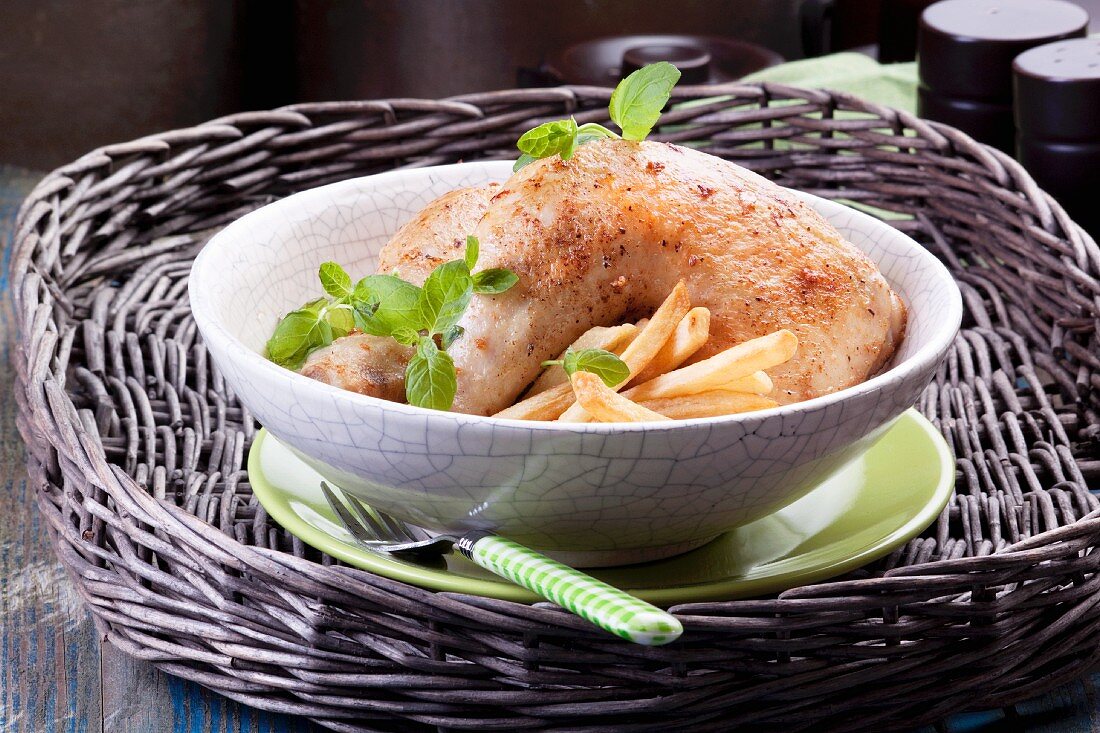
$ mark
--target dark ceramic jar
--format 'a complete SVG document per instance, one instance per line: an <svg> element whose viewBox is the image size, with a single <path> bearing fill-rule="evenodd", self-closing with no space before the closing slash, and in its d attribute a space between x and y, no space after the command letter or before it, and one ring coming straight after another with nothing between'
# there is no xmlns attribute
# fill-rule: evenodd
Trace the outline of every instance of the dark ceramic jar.
<svg viewBox="0 0 1100 733"><path fill-rule="evenodd" d="M922 14L918 42L918 115L957 127L979 140L1008 152L1014 150L1014 128L1012 106L1012 64L1015 57L1030 48L1054 41L1085 36L1089 17L1083 9L1064 0L943 0L928 7Z"/></svg>
<svg viewBox="0 0 1100 733"><path fill-rule="evenodd" d="M1017 140L1017 157L1042 187L1054 196L1074 219L1095 236L1100 236L1100 38L1083 38L1044 45L1021 54L1014 63Z"/></svg>

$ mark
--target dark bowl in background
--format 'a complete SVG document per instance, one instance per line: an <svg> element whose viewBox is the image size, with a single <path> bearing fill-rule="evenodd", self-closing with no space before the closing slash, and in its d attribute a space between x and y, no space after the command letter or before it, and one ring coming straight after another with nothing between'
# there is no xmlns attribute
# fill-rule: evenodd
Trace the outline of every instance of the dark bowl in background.
<svg viewBox="0 0 1100 733"><path fill-rule="evenodd" d="M664 60L674 62L682 73L681 84L708 84L732 81L751 73L784 62L783 56L761 45L724 37L697 35L630 35L599 38L571 45L550 56L543 69L557 83L603 86L613 86L624 76L646 64Z"/></svg>

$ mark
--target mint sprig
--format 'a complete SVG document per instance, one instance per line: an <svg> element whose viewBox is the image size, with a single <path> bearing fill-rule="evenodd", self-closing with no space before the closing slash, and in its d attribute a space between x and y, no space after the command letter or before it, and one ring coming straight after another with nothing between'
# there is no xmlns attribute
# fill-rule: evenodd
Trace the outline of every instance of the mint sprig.
<svg viewBox="0 0 1100 733"><path fill-rule="evenodd" d="M473 274L474 294L498 294L508 290L518 282L518 276L510 270L502 268L492 268Z"/></svg>
<svg viewBox="0 0 1100 733"><path fill-rule="evenodd" d="M319 278L324 289L329 295L338 298L344 298L352 293L352 283L350 275L339 265L334 262L324 262L319 269Z"/></svg>
<svg viewBox="0 0 1100 733"><path fill-rule="evenodd" d="M297 370L313 350L326 346L355 328L372 335L392 338L405 345L417 347L406 369L406 399L413 405L443 410L451 409L457 388L457 380L453 361L446 351L465 331L458 323L475 294L500 294L518 283L518 277L510 270L498 268L472 272L479 257L480 247L477 237L468 236L463 258L444 263L431 272L421 287L390 274L370 275L353 284L350 275L335 262L322 263L318 274L323 288L330 297L317 299L288 314L280 321L267 345L268 358L281 365Z"/></svg>
<svg viewBox="0 0 1100 733"><path fill-rule="evenodd" d="M620 82L610 98L609 115L612 121L623 130L622 138L634 141L644 140L656 124L664 107L670 98L672 89L680 78L680 72L672 63L659 62L638 69ZM618 134L597 123L577 124L575 118L546 122L523 134L516 143L522 154L513 167L514 172L539 159L558 155L563 160L569 160L577 147L590 141L603 138L620 138Z"/></svg>
<svg viewBox="0 0 1100 733"><path fill-rule="evenodd" d="M351 298L351 304L354 310L355 326L366 333L378 336L391 336L395 330L403 327L419 315L420 288L392 275L372 275L361 279L356 285Z"/></svg>
<svg viewBox="0 0 1100 733"><path fill-rule="evenodd" d="M595 374L609 387L613 387L622 383L630 376L630 370L626 363L617 355L607 350L596 348L591 348L576 350L569 348L560 360L550 360L542 362L543 367L558 365L562 366L567 375L571 377L576 371L583 371Z"/></svg>
<svg viewBox="0 0 1100 733"><path fill-rule="evenodd" d="M347 335L354 326L351 312L345 307L341 307L328 299L320 298L303 304L300 308L290 312L281 320L267 345L268 356L273 361L289 368L298 369L312 350L328 344L334 339Z"/></svg>
<svg viewBox="0 0 1100 733"><path fill-rule="evenodd" d="M474 282L468 266L464 260L455 260L437 267L428 277L421 288L418 304L420 309L420 328L432 334L441 334L456 325L471 301L474 291Z"/></svg>
<svg viewBox="0 0 1100 733"><path fill-rule="evenodd" d="M539 159L535 156L527 153L522 153L513 166L513 172L517 172L527 165L534 162Z"/></svg>
<svg viewBox="0 0 1100 733"><path fill-rule="evenodd" d="M641 68L631 74L616 87L609 101L609 116L623 131L623 137L628 140L640 141L645 139L659 120L661 112L670 99L671 92L681 75L678 69L670 62L658 62Z"/></svg>
<svg viewBox="0 0 1100 733"><path fill-rule="evenodd" d="M405 373L406 392L410 403L422 407L445 411L450 409L457 391L457 379L452 357L445 351L440 349L433 338L429 336L423 336L419 339L416 352L410 360Z"/></svg>
<svg viewBox="0 0 1100 733"><path fill-rule="evenodd" d="M513 172L517 171L525 165L538 159L558 155L564 160L569 160L577 146L591 140L603 138L619 138L617 134L603 126L596 123L588 123L579 126L572 117L567 120L553 121L542 124L524 134L517 142L517 146L523 154L513 167Z"/></svg>
<svg viewBox="0 0 1100 733"><path fill-rule="evenodd" d="M517 146L520 150L537 158L545 157L555 154L560 154L563 159L568 159L571 155L576 142L578 127L575 118L571 117L569 119L549 122L542 124L523 134L517 142Z"/></svg>
<svg viewBox="0 0 1100 733"><path fill-rule="evenodd" d="M279 323L274 333L267 344L268 358L281 365L296 369L300 366L310 351L331 342L333 337L331 326L316 311L303 307L287 314Z"/></svg>
<svg viewBox="0 0 1100 733"><path fill-rule="evenodd" d="M478 237L469 234L466 238L466 245L463 260L467 266L468 270L472 272L479 258L480 252L480 247Z"/></svg>

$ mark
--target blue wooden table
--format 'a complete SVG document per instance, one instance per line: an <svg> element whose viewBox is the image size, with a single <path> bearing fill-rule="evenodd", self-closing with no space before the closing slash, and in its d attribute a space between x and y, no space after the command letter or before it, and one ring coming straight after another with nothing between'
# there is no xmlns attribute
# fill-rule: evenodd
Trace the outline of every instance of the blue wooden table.
<svg viewBox="0 0 1100 733"><path fill-rule="evenodd" d="M23 464L23 449L14 425L15 408L10 363L13 335L13 316L7 290L7 267L12 221L19 203L38 177L29 172L0 165L0 242L3 246L3 272L0 276L0 347L5 368L0 368L0 500L0 733L268 733L320 733L321 729L301 719L267 713L232 702L191 683L160 673L148 664L134 661L100 640L73 587L52 554L44 526L40 521ZM1022 733L1079 733L1100 731L1100 674L1063 687L1010 709L960 715L919 733Z"/></svg>

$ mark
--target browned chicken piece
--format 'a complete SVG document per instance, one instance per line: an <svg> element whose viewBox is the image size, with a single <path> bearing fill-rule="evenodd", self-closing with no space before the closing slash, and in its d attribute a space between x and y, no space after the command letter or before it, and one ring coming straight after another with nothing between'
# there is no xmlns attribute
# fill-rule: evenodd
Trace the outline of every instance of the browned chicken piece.
<svg viewBox="0 0 1100 733"><path fill-rule="evenodd" d="M334 340L329 346L316 350L308 356L300 371L303 375L343 389L398 402L405 402L404 378L406 365L416 350L412 347L405 346L392 339L357 333Z"/></svg>
<svg viewBox="0 0 1100 733"><path fill-rule="evenodd" d="M486 189L467 189L440 197L397 233L381 252L379 269L419 283L439 262L460 256L465 235L471 231L481 239L479 268L506 267L518 274L520 283L502 295L475 297L460 323L467 331L450 349L459 376L454 411L489 415L509 405L539 373L541 360L551 359L590 327L631 321L653 311L681 278L687 282L691 303L711 310L711 339L692 359L698 361L734 344L784 328L795 331L801 345L793 360L772 371L778 401L789 403L833 392L863 381L889 361L905 329L906 309L872 262L842 237L826 220L785 190L739 166L704 153L664 143L602 140L580 146L570 161L548 158L524 167L485 203Z"/></svg>
<svg viewBox="0 0 1100 733"><path fill-rule="evenodd" d="M480 186L460 189L446 193L432 201L411 220L399 229L379 254L378 273L399 274L404 280L420 285L439 264L464 257L467 235L474 234L477 226L488 210L495 195L501 191L501 184L493 183ZM482 258L479 262L479 268L492 267L485 264L483 249Z"/></svg>

